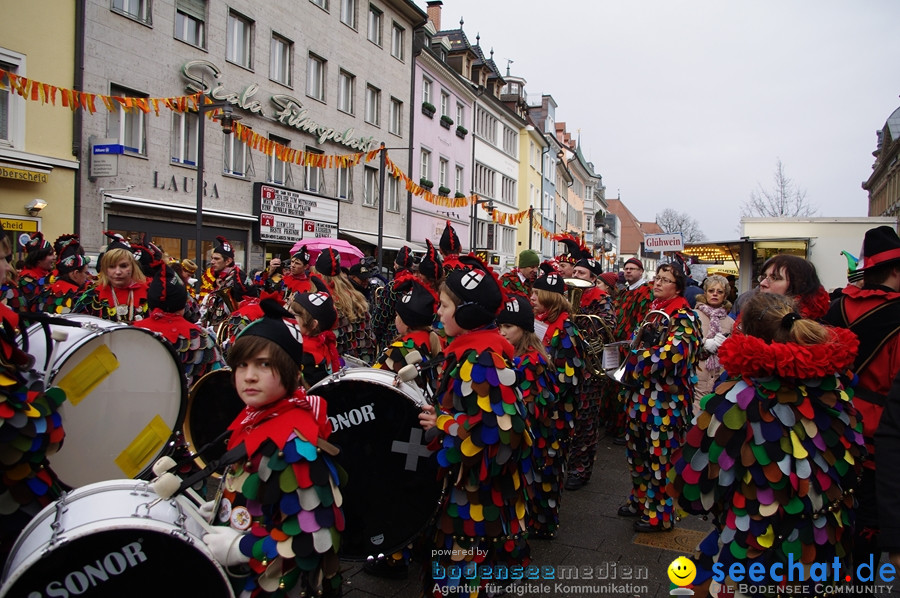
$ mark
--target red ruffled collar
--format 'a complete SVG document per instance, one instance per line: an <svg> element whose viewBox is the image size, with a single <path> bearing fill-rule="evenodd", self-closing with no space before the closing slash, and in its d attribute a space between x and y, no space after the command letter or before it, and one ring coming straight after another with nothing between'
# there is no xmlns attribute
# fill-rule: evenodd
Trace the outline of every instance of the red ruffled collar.
<svg viewBox="0 0 900 598"><path fill-rule="evenodd" d="M853 298L869 298L874 297L891 300L900 298L900 292L896 292L886 287L864 288L857 287L856 285L847 285L842 291L843 295Z"/></svg>
<svg viewBox="0 0 900 598"><path fill-rule="evenodd" d="M719 348L718 355L720 362L729 375L755 377L777 376L783 378L803 379L824 377L851 367L857 355L859 343L858 339L854 333L844 328L828 328L831 338L827 343L812 345L801 345L794 343L768 343L762 339L735 332Z"/></svg>
<svg viewBox="0 0 900 598"><path fill-rule="evenodd" d="M330 430L328 426L320 425L325 423L326 402L316 395L307 395L301 387L292 394L260 408L246 406L228 428L233 432L228 442L229 450L244 442L248 455L252 455L266 439L271 440L281 448L295 430L299 431L307 441L316 446L319 437L327 438ZM310 416L304 417L301 412L307 412Z"/></svg>
<svg viewBox="0 0 900 598"><path fill-rule="evenodd" d="M158 308L154 308L147 318L133 324L136 326L152 330L159 333L175 346L179 338L191 339L191 331L195 329L195 325L184 318L181 314L166 312Z"/></svg>
<svg viewBox="0 0 900 598"><path fill-rule="evenodd" d="M796 298L799 310L801 315L806 318L816 320L822 319L829 310L831 298L827 291L821 286L812 294Z"/></svg>
<svg viewBox="0 0 900 598"><path fill-rule="evenodd" d="M462 356L466 351L472 349L479 353L488 350L494 351L511 360L515 353L513 346L503 337L495 327L486 328L470 331L455 337L447 347L446 352L448 357L453 354L458 358Z"/></svg>

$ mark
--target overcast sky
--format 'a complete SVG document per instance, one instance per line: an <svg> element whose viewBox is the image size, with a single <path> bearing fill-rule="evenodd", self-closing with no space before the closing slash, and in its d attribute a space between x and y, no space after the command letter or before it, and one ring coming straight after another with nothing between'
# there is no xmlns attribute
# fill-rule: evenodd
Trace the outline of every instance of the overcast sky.
<svg viewBox="0 0 900 598"><path fill-rule="evenodd" d="M871 173L876 134L900 103L900 0L689 0L443 0L442 29L457 28L461 16L471 44L479 33L486 53L493 47L496 65L505 73L508 59L512 74L526 79L528 94L551 94L558 104L557 121L565 123L574 136L580 129L583 151L605 182L607 198L620 197L640 220L651 221L666 207L692 215L710 241L737 238L741 205L759 185L772 190L777 159L822 216L866 216L867 196L860 186ZM425 0L415 0L424 10Z"/></svg>

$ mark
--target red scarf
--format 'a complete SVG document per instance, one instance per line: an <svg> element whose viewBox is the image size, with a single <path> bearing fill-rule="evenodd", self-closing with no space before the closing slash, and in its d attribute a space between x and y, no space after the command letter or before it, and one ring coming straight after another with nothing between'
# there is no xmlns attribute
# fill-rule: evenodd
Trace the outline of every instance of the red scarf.
<svg viewBox="0 0 900 598"><path fill-rule="evenodd" d="M307 396L303 388L298 388L293 394L258 408L246 406L228 428L232 433L227 445L229 450L244 442L248 455L252 455L267 440L271 440L282 449L296 428L309 443L316 445L319 438L327 438L330 434L330 424L327 419L327 403L320 397L313 395Z"/></svg>
<svg viewBox="0 0 900 598"><path fill-rule="evenodd" d="M337 344L335 334L331 331L326 331L317 335L304 336L303 343L303 351L313 356L313 360L315 364L319 364L326 360L329 364L333 374L341 369L340 355L337 350Z"/></svg>
<svg viewBox="0 0 900 598"><path fill-rule="evenodd" d="M446 350L448 358L452 355L459 357L469 350L473 350L479 354L488 350L495 351L511 361L515 354L514 348L499 332L495 327L489 327L466 332L454 338L448 346Z"/></svg>
<svg viewBox="0 0 900 598"><path fill-rule="evenodd" d="M545 346L549 346L550 341L553 337L556 331L563 330L566 320L568 320L569 316L568 312L562 312L557 319L552 322L547 322L547 312L536 315L536 319L549 325L542 341Z"/></svg>
<svg viewBox="0 0 900 598"><path fill-rule="evenodd" d="M122 288L117 288L110 285L99 285L97 288L98 297L106 302L110 306L117 304L112 297L114 292L119 305L128 305L129 293L133 291L133 305L135 313L140 311L139 306L143 300L147 298L147 283L133 282L129 285Z"/></svg>
<svg viewBox="0 0 900 598"><path fill-rule="evenodd" d="M311 280L308 274L303 274L302 276L298 277L289 274L283 277L283 284L292 294L297 292L306 293L312 293L316 292L316 288L314 284Z"/></svg>
<svg viewBox="0 0 900 598"><path fill-rule="evenodd" d="M191 331L198 327L188 321L180 314L166 312L158 308L154 308L147 318L140 321L134 322L134 326L154 331L159 333L171 343L176 344L179 338L191 339Z"/></svg>
<svg viewBox="0 0 900 598"><path fill-rule="evenodd" d="M30 277L36 279L44 278L50 275L52 271L45 270L42 268L35 266L36 267L25 268L19 273L19 277Z"/></svg>
<svg viewBox="0 0 900 598"><path fill-rule="evenodd" d="M659 310L664 312L671 316L676 312L682 309L690 309L690 306L684 297L680 295L677 295L667 300L659 299L654 299L650 305L650 310Z"/></svg>

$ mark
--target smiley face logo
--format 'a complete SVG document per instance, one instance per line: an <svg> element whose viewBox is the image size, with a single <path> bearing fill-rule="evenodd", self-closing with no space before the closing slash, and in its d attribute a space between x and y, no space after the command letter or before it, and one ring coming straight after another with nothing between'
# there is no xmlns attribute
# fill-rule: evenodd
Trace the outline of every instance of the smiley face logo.
<svg viewBox="0 0 900 598"><path fill-rule="evenodd" d="M684 556L680 556L673 561L669 566L667 570L670 581L677 586L682 587L690 585L696 577L696 567L690 559Z"/></svg>

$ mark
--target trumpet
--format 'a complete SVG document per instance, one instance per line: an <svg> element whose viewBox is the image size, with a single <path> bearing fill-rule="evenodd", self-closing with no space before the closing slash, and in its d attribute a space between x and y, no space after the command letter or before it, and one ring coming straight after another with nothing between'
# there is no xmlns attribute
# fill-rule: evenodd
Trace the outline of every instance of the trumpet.
<svg viewBox="0 0 900 598"><path fill-rule="evenodd" d="M659 310L653 310L648 312L643 321L637 329L629 345L629 350L634 350L659 345L668 335L671 318L665 311ZM612 378L623 385L630 386L632 385L625 381L626 360L624 358L622 362L613 374Z"/></svg>

